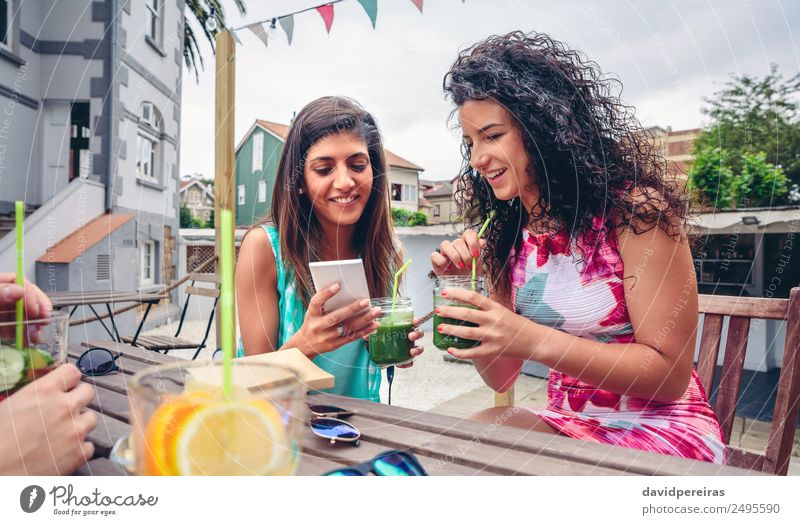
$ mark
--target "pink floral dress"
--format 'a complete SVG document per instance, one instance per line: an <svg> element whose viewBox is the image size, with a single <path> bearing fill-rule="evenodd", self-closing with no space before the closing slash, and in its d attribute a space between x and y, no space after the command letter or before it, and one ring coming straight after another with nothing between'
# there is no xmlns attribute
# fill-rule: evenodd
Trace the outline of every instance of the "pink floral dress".
<svg viewBox="0 0 800 525"><path fill-rule="evenodd" d="M634 342L634 333L625 302L623 282L623 264L613 235L607 235L601 221L594 221L598 232L588 235L577 244L566 233L534 235L524 229L522 245L510 270L513 289L513 303L516 312L536 322L576 336L603 342L616 343ZM575 438L717 463L725 463L725 451L720 426L694 369L687 390L679 400L667 403L604 391L560 372L551 369L548 385L548 403L545 409L529 409L563 434Z"/></svg>

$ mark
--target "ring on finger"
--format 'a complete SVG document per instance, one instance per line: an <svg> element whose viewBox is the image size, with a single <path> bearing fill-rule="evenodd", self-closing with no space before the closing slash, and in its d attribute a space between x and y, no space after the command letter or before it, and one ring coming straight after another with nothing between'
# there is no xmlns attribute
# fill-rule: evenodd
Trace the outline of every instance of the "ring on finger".
<svg viewBox="0 0 800 525"><path fill-rule="evenodd" d="M340 337L344 337L345 335L345 329L342 323L338 323L336 326L337 332Z"/></svg>

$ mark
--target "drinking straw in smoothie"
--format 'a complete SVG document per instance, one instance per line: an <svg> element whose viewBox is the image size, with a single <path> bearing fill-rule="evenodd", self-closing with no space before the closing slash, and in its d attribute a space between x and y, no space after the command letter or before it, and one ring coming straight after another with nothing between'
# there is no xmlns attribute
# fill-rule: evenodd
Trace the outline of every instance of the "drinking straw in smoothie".
<svg viewBox="0 0 800 525"><path fill-rule="evenodd" d="M480 240L485 232L490 222L493 217L495 212L493 210L486 219L478 233L478 239ZM476 270L476 257L472 257L472 289L475 290Z"/></svg>
<svg viewBox="0 0 800 525"><path fill-rule="evenodd" d="M24 240L23 233L24 211L24 203L21 201L15 201L15 208L16 242L16 284L24 289ZM23 348L23 328L24 306L24 294L16 303L16 341L17 349L21 352Z"/></svg>
<svg viewBox="0 0 800 525"><path fill-rule="evenodd" d="M401 274L405 271L412 261L410 258L406 263L402 265L400 269L395 273L393 286L392 305L392 311L394 311L394 308L398 291L399 278Z"/></svg>
<svg viewBox="0 0 800 525"><path fill-rule="evenodd" d="M221 347L223 351L223 388L226 398L230 399L232 388L232 364L235 342L233 311L234 303L234 231L232 210L222 209L220 213L221 229L220 264L221 285L220 290L220 325Z"/></svg>

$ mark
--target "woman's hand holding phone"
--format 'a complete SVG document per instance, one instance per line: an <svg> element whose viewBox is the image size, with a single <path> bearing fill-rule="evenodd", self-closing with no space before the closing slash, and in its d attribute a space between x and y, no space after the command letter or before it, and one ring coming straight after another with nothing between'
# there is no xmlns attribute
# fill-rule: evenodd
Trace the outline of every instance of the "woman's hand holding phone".
<svg viewBox="0 0 800 525"><path fill-rule="evenodd" d="M439 249L431 254L431 260L434 272L438 275L470 275L472 271L472 258L476 258L476 274L481 275L483 270L481 253L486 244L485 239L478 239L477 232L468 228L461 237L452 242L446 240L441 243Z"/></svg>
<svg viewBox="0 0 800 525"><path fill-rule="evenodd" d="M301 328L284 346L297 346L310 358L325 352L331 351L353 341L367 336L378 328L379 323L375 320L381 316L381 308L369 309L370 300L366 298L356 300L349 304L331 312L325 312L324 307L325 303L340 291L341 286L337 283L315 293L311 299Z"/></svg>

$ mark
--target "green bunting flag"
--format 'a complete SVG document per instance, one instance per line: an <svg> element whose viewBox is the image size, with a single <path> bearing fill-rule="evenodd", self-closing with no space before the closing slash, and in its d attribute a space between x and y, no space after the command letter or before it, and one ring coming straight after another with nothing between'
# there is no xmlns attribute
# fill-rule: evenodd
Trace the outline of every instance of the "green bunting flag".
<svg viewBox="0 0 800 525"><path fill-rule="evenodd" d="M377 4L377 0L357 0L361 5L369 17L374 30L376 26L377 12L378 8Z"/></svg>
<svg viewBox="0 0 800 525"><path fill-rule="evenodd" d="M288 44L291 45L293 36L294 24L294 14L279 18L280 24L287 36Z"/></svg>
<svg viewBox="0 0 800 525"><path fill-rule="evenodd" d="M323 19L325 24L326 30L329 34L331 29L334 17L334 8L333 4L328 4L317 7L316 9Z"/></svg>

